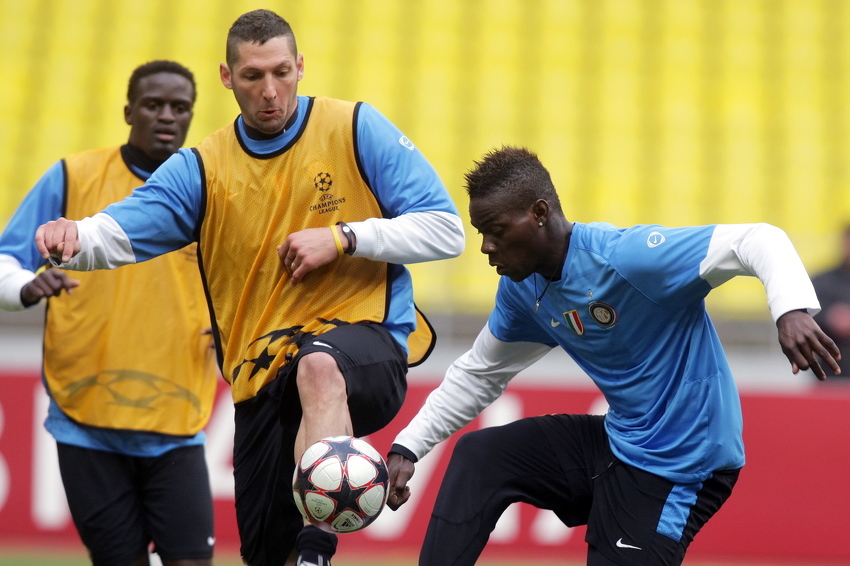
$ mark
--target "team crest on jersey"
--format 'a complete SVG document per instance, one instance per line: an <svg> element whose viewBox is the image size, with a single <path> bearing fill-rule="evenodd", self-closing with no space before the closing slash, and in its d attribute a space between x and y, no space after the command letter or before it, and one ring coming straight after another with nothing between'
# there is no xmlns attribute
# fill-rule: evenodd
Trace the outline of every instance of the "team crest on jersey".
<svg viewBox="0 0 850 566"><path fill-rule="evenodd" d="M615 325L618 321L618 315L615 309L611 306L605 303L597 301L594 301L588 304L588 311L591 317L596 324L603 328L609 328Z"/></svg>
<svg viewBox="0 0 850 566"><path fill-rule="evenodd" d="M584 334L584 327L577 310L571 310L566 312L562 313L565 319L567 324L573 332L580 336Z"/></svg>

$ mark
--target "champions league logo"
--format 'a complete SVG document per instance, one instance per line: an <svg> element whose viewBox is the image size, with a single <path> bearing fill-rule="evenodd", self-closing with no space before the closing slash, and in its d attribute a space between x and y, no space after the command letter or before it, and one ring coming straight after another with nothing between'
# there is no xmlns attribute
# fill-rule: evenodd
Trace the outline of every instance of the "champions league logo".
<svg viewBox="0 0 850 566"><path fill-rule="evenodd" d="M309 210L321 214L339 210L339 205L345 202L345 197L336 198L329 192L333 184L333 180L331 174L326 172L320 172L315 176L313 181L314 185L321 193L318 203L310 206Z"/></svg>
<svg viewBox="0 0 850 566"><path fill-rule="evenodd" d="M332 186L333 182L332 178L330 174L326 172L319 172L314 178L314 186L320 191L325 192L330 190Z"/></svg>

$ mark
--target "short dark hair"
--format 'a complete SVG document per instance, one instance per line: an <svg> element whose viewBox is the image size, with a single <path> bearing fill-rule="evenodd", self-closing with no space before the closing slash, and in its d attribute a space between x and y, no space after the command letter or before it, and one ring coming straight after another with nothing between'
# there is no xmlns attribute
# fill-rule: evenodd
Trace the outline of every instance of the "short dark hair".
<svg viewBox="0 0 850 566"><path fill-rule="evenodd" d="M238 58L238 44L246 42L256 43L261 45L273 38L283 36L289 38L293 50L297 55L297 47L294 33L289 23L277 14L269 10L259 9L241 15L232 25L228 33L226 45L226 63L231 68Z"/></svg>
<svg viewBox="0 0 850 566"><path fill-rule="evenodd" d="M179 75L184 77L191 83L192 89L192 101L195 102L196 98L196 85L193 73L186 67L174 61L162 60L156 60L144 64L136 68L130 76L127 94L128 103L132 105L136 100L138 96L138 85L141 79L159 73L170 73Z"/></svg>
<svg viewBox="0 0 850 566"><path fill-rule="evenodd" d="M476 161L474 168L465 174L467 195L472 199L481 199L486 198L495 200L513 208L524 208L532 206L538 199L545 199L554 210L561 211L561 204L550 175L536 154L527 149L509 146L505 146L488 152L481 161Z"/></svg>

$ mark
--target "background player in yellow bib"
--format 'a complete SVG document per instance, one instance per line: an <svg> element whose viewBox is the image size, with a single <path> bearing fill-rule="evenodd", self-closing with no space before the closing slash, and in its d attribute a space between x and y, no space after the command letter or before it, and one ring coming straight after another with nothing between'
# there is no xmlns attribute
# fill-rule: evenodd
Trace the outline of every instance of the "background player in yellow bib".
<svg viewBox="0 0 850 566"><path fill-rule="evenodd" d="M73 279L54 267L35 273L46 264L31 239L40 224L65 214L78 218L92 214L127 196L184 143L192 117L196 93L194 75L179 63L158 60L138 67L130 77L125 119L131 128L126 145L87 151L66 157L51 167L27 195L0 238L0 309L21 310L48 298L44 337L43 378L51 399L45 426L57 441L60 468L72 517L95 565L148 564L148 547L151 541L166 566L199 566L212 564L214 538L212 500L204 453L204 428L211 414L218 380L209 332L210 319L198 270L197 245L193 243L150 262L114 272L80 273Z"/></svg>
<svg viewBox="0 0 850 566"><path fill-rule="evenodd" d="M327 565L336 548L336 536L304 524L292 498L291 484L295 461L311 443L329 435L368 435L389 423L405 400L407 366L424 358L434 344L430 328L414 307L411 276L403 264L455 257L464 250L462 221L441 180L425 158L402 132L370 105L296 94L305 66L289 24L274 12L258 10L240 16L228 32L226 62L220 65L221 81L233 92L242 112L234 123L212 134L192 150L180 150L129 198L79 222L64 219L44 225L36 236L41 253L68 268L84 270L134 264L198 241L202 274L212 310L219 360L236 402L234 452L236 508L244 561L254 566L294 563Z"/></svg>

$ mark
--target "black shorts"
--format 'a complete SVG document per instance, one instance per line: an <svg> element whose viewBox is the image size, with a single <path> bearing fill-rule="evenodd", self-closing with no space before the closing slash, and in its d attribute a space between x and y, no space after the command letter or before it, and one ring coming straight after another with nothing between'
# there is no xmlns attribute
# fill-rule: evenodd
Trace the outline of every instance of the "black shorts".
<svg viewBox="0 0 850 566"><path fill-rule="evenodd" d="M93 565L129 564L148 552L151 541L162 560L212 559L214 539L212 498L203 445L175 449L157 457L135 457L57 443L60 470L72 518L83 542L89 551Z"/></svg>
<svg viewBox="0 0 850 566"><path fill-rule="evenodd" d="M440 489L423 546L420 565L437 566L474 564L503 511L513 502L524 502L542 509L550 509L568 526L587 525L588 566L622 565L681 565L686 550L696 533L727 499L738 476L738 470L716 472L703 482L692 484L677 484L619 461L611 451L602 416L582 415L547 415L524 419L499 427L493 427L465 434L457 443Z"/></svg>
<svg viewBox="0 0 850 566"><path fill-rule="evenodd" d="M294 547L296 537L303 525L303 520L293 500L292 482L295 465L294 448L301 415L295 376L299 358L309 352L322 351L334 356L346 381L349 408L355 436L361 437L375 432L388 424L401 408L407 391L407 355L387 330L378 324L359 323L341 326L315 337L301 347L293 362L285 367L275 380L262 389L254 398L238 403L235 409L234 466L237 523L239 528L242 557L250 566L281 565Z"/></svg>

